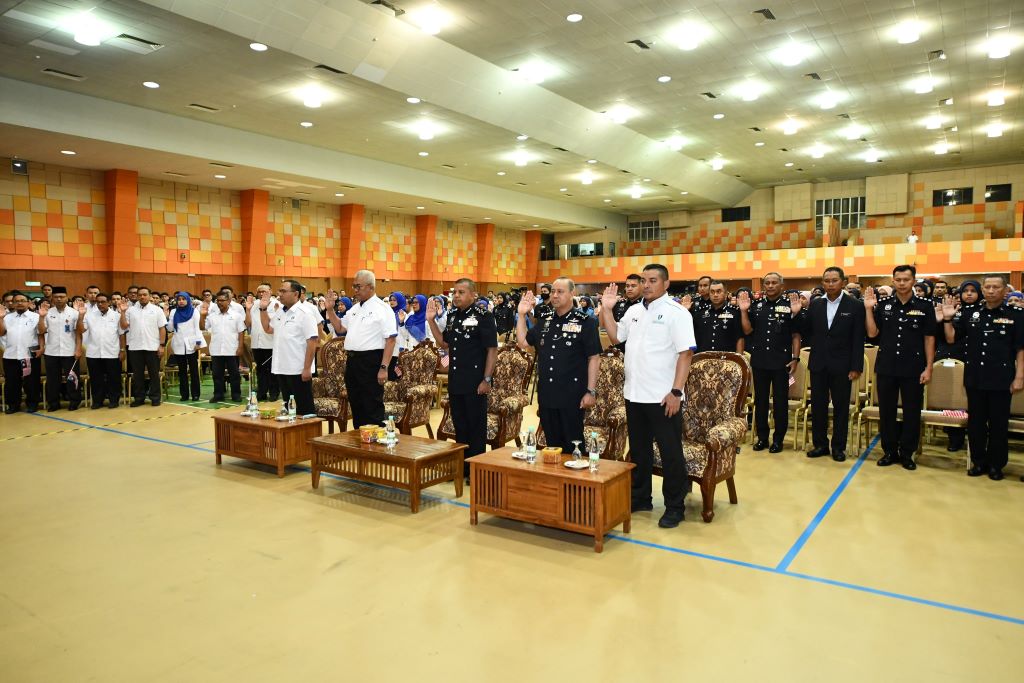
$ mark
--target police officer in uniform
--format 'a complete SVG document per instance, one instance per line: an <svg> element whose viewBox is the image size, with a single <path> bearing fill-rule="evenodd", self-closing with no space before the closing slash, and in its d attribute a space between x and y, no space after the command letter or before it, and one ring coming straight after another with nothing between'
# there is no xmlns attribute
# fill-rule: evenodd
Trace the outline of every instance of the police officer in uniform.
<svg viewBox="0 0 1024 683"><path fill-rule="evenodd" d="M683 306L692 313L690 314L695 318L705 310L711 307L710 288L713 277L706 275L700 277L697 282L697 297L693 299L691 305L687 305L686 297L684 297Z"/></svg>
<svg viewBox="0 0 1024 683"><path fill-rule="evenodd" d="M531 313L532 317L531 324L536 325L540 321L552 315L553 309L550 303L551 285L545 283L540 286L539 290L540 294L539 298L540 302Z"/></svg>
<svg viewBox="0 0 1024 683"><path fill-rule="evenodd" d="M707 351L724 351L742 353L744 348L744 336L739 309L728 302L724 283L720 280L712 280L710 286L710 296L711 306L704 307L702 311L693 316L698 352Z"/></svg>
<svg viewBox="0 0 1024 683"><path fill-rule="evenodd" d="M440 348L448 350L450 359L448 383L449 401L457 442L467 444L465 458L483 453L485 449L487 425L487 396L490 392L493 372L497 353L497 332L493 314L481 310L474 305L477 299L475 282L468 278L461 278L454 283L453 296L454 309L449 313L446 330L442 331L437 324L437 302L433 298L428 302L427 317L432 333ZM464 473L468 478L469 466L466 462Z"/></svg>
<svg viewBox="0 0 1024 683"><path fill-rule="evenodd" d="M641 277L637 274L633 273L626 277L623 288L624 296L617 301L613 309L613 316L616 322L621 321L629 308L640 301L642 297L641 286Z"/></svg>
<svg viewBox="0 0 1024 683"><path fill-rule="evenodd" d="M789 378L797 370L801 343L800 323L801 305L798 298L788 299L783 295L783 277L778 273L772 272L765 275L762 281L764 296L753 303L748 293L740 292L737 298L743 332L749 336L747 344L753 372L754 386L756 441L752 449L759 451L768 446L769 428L768 409L770 392L773 396L772 408L775 430L769 449L771 453L781 452L788 427L788 404Z"/></svg>
<svg viewBox="0 0 1024 683"><path fill-rule="evenodd" d="M913 287L917 269L911 265L900 265L893 269L894 295L879 300L870 286L864 294L866 336L877 339L876 384L880 417L880 432L883 454L876 464L883 467L899 462L908 470L917 469L913 457L919 439L924 386L930 381L935 352L936 319L933 301L914 296ZM902 399L902 430L897 420L898 405Z"/></svg>
<svg viewBox="0 0 1024 683"><path fill-rule="evenodd" d="M529 291L518 305L519 315L516 331L518 345L525 350L530 346L536 347L539 370L538 394L540 423L549 446L561 446L564 453L572 452L572 441L583 442L584 412L595 404L597 379L602 348L596 319L573 305L574 283L570 278L560 277L552 283L551 295L552 315L528 331L524 317L534 304L534 295Z"/></svg>
<svg viewBox="0 0 1024 683"><path fill-rule="evenodd" d="M1012 393L1024 390L1024 312L1005 303L1008 281L1004 274L986 274L982 280L984 304L956 311L954 298L948 295L943 304L944 334L948 343L961 339L965 340L966 358L964 381L968 403L968 438L972 465L967 475L974 477L987 473L991 480L1001 480L1008 457L1008 423Z"/></svg>

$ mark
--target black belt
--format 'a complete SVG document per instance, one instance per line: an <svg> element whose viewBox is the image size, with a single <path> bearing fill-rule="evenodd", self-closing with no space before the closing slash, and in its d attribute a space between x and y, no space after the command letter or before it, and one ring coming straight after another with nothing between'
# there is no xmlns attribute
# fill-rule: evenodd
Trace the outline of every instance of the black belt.
<svg viewBox="0 0 1024 683"><path fill-rule="evenodd" d="M379 357L383 352L383 348L379 349L362 351L347 351L347 355L357 356L371 354L375 354Z"/></svg>

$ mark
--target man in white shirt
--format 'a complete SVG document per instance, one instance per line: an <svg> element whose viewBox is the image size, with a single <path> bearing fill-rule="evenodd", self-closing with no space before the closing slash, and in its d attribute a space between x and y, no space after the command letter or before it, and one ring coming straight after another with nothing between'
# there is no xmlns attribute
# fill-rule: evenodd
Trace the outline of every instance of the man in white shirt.
<svg viewBox="0 0 1024 683"><path fill-rule="evenodd" d="M232 307L228 292L222 289L216 296L216 306L212 311L204 301L200 308L200 325L210 332L209 350L211 357L211 371L213 376L214 392L209 402L214 403L225 401L225 370L229 375L232 401L241 401L239 363L244 347L245 315L239 313Z"/></svg>
<svg viewBox="0 0 1024 683"><path fill-rule="evenodd" d="M626 400L630 455L636 467L632 481L631 508L635 512L652 510L651 492L653 460L653 442L657 442L663 465L663 489L666 511L659 521L659 527L674 528L684 519L684 499L690 488L682 446L682 413L685 398L684 391L696 342L690 313L668 296L669 276L667 268L659 264L650 264L641 273L643 300L630 307L617 324L612 311L617 301L617 285L611 284L603 293L601 319L612 344L626 341L624 396Z"/></svg>
<svg viewBox="0 0 1024 683"><path fill-rule="evenodd" d="M229 285L224 285L220 290L220 292L226 293L228 297L229 307L232 311L241 314L244 319L245 311L244 306L236 301L235 294L232 287ZM211 302L210 311L215 308Z"/></svg>
<svg viewBox="0 0 1024 683"><path fill-rule="evenodd" d="M250 335L257 376L257 400L262 401L270 400L276 402L279 398L279 389L276 375L271 372L273 351L273 335L265 332L257 314L254 320L251 311L254 301L246 300L246 324L250 331ZM271 296L268 306L268 314L272 320L281 307L280 301L275 297ZM267 283L262 283L257 287L256 294L257 299L262 299L264 293L271 294L271 285Z"/></svg>
<svg viewBox="0 0 1024 683"><path fill-rule="evenodd" d="M86 314L87 313L95 309L97 304L96 299L101 289L96 285L92 284L86 288L85 303Z"/></svg>
<svg viewBox="0 0 1024 683"><path fill-rule="evenodd" d="M278 293L281 306L272 319L269 314L270 292L264 290L259 303L260 322L265 332L273 336L272 372L277 375L283 397L294 396L298 415L315 414L312 391L312 376L319 335L317 323L300 304L302 285L294 280L288 279L283 281Z"/></svg>
<svg viewBox="0 0 1024 683"><path fill-rule="evenodd" d="M149 373L149 398L154 407L160 405L161 399L159 375L166 337L166 317L162 309L150 301L151 294L148 287L140 286L137 290L137 304L129 306L127 301L122 301L120 308L121 317L120 324L122 329L127 330L126 341L128 352L129 369L132 376L132 401L129 407L135 407L145 404L145 373Z"/></svg>
<svg viewBox="0 0 1024 683"><path fill-rule="evenodd" d="M328 318L337 336L345 335L345 346L347 353L345 382L355 427L373 424L383 424L386 420L383 398L383 386L388 376L388 366L397 341L397 325L394 313L390 306L375 294L375 274L368 270L360 270L355 274L353 288L354 306L347 311L342 319L337 318L334 307L338 297L334 291L328 292L327 305Z"/></svg>
<svg viewBox="0 0 1024 683"><path fill-rule="evenodd" d="M68 375L72 371L82 354L81 341L78 331L80 312L67 305L67 289L63 286L53 286L52 291L53 306L41 314L38 324L38 333L44 336L44 360L46 373L48 380L45 387L47 410L52 413L60 408L61 388ZM77 382L68 382L66 386L69 403L69 410L77 410L81 401L81 391Z"/></svg>
<svg viewBox="0 0 1024 683"><path fill-rule="evenodd" d="M119 325L120 315L111 308L109 297L101 292L95 296L95 307L79 318L78 328L80 337L87 335L85 353L92 390L92 409L102 408L106 399L109 408L117 408L120 402L121 392L121 367L124 351L124 332Z"/></svg>
<svg viewBox="0 0 1024 683"><path fill-rule="evenodd" d="M28 308L28 296L19 291L14 291L12 300L13 310L9 312L5 307L0 306L0 342L4 344L3 363L5 379L5 415L19 412L21 404L22 390L25 389L27 410L31 413L36 412L41 398L40 381L41 376L40 359L43 353L38 332L39 315Z"/></svg>

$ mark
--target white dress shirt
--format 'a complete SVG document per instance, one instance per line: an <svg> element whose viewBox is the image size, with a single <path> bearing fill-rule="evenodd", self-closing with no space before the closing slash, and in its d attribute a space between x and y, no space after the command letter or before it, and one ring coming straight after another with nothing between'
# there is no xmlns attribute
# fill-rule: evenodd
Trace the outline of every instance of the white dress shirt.
<svg viewBox="0 0 1024 683"><path fill-rule="evenodd" d="M835 300L829 299L827 295L825 296L826 302L826 307L827 325L830 329L844 294L840 293Z"/></svg>
<svg viewBox="0 0 1024 683"><path fill-rule="evenodd" d="M273 337L272 373L280 375L301 375L304 367L307 344L308 339L318 339L318 326L306 308L299 303L286 309L282 305L270 321ZM310 370L315 370L315 358Z"/></svg>
<svg viewBox="0 0 1024 683"><path fill-rule="evenodd" d="M174 326L174 310L173 308L166 324L168 332L172 333L170 342L172 355L186 355L197 352L198 348L205 348L207 344L199 326L200 312L194 309L192 317L187 321L179 324L175 331Z"/></svg>
<svg viewBox="0 0 1024 683"><path fill-rule="evenodd" d="M32 354L29 349L38 345L38 337L37 328L39 316L36 312L28 311L21 314L11 311L4 318L6 329L6 335L1 338L4 346L4 358L10 360L19 360L31 358Z"/></svg>
<svg viewBox="0 0 1024 683"><path fill-rule="evenodd" d="M678 356L681 352L696 349L696 345L691 314L666 294L646 306L643 300L631 306L618 324L616 336L620 342L626 342L624 396L626 400L641 403L660 403L673 387Z"/></svg>
<svg viewBox="0 0 1024 683"><path fill-rule="evenodd" d="M57 357L70 357L74 355L76 345L77 329L79 314L76 309L66 305L62 311L58 310L56 306L51 307L44 318L45 338L45 355Z"/></svg>
<svg viewBox="0 0 1024 683"><path fill-rule="evenodd" d="M113 308L109 308L106 314L101 314L97 306L85 313L83 325L87 341L85 351L86 358L105 359L118 359L121 349L121 335L126 332L120 328L120 313Z"/></svg>
<svg viewBox="0 0 1024 683"><path fill-rule="evenodd" d="M252 349L273 349L273 335L265 332L261 324L259 307L260 303L258 299L254 304L250 312L251 324L250 333ZM268 314L271 320L281 307L280 301L275 297L271 297L268 307Z"/></svg>
<svg viewBox="0 0 1024 683"><path fill-rule="evenodd" d="M348 351L360 351L383 350L385 344L389 338L397 336L397 324L394 312L387 302L373 295L364 302L356 303L346 313L341 322L347 331L344 348Z"/></svg>
<svg viewBox="0 0 1024 683"><path fill-rule="evenodd" d="M138 304L131 305L126 314L129 326L126 339L130 351L158 351L160 344L160 329L166 327L167 319L162 309L156 305L151 303L144 307Z"/></svg>
<svg viewBox="0 0 1024 683"><path fill-rule="evenodd" d="M235 356L239 347L239 333L245 330L244 313L240 314L229 306L227 313L221 313L219 307L211 310L206 317L205 327L211 334L209 346L211 356Z"/></svg>

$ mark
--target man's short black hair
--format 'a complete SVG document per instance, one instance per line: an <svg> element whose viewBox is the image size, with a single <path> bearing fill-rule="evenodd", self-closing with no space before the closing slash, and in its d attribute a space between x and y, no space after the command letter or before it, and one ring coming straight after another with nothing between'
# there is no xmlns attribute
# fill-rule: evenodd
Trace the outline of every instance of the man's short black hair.
<svg viewBox="0 0 1024 683"><path fill-rule="evenodd" d="M847 279L843 269L837 266L833 266L826 268L823 272L823 278L829 272L836 272L841 280L845 281Z"/></svg>
<svg viewBox="0 0 1024 683"><path fill-rule="evenodd" d="M288 278L286 278L281 281L288 284L291 291L301 294L304 288L300 282L296 280Z"/></svg>
<svg viewBox="0 0 1024 683"><path fill-rule="evenodd" d="M87 291L90 289L95 289L99 290L100 289L97 285L93 284L89 284L86 289Z"/></svg>
<svg viewBox="0 0 1024 683"><path fill-rule="evenodd" d="M208 293L212 294L212 290L208 289L203 289L202 292L204 295Z"/></svg>
<svg viewBox="0 0 1024 683"><path fill-rule="evenodd" d="M1007 275L1002 273L987 273L981 278L982 285L985 280L992 278L997 278L1002 280L1004 287L1009 284L1009 281Z"/></svg>
<svg viewBox="0 0 1024 683"><path fill-rule="evenodd" d="M152 295L152 291L149 287L145 286L137 286L136 288L137 292L142 292L140 291L145 290Z"/></svg>
<svg viewBox="0 0 1024 683"><path fill-rule="evenodd" d="M652 263L645 266L643 269L644 272L652 270L659 272L659 274L665 281L669 280L669 271L664 265L656 263ZM708 275L703 277L709 277Z"/></svg>
<svg viewBox="0 0 1024 683"><path fill-rule="evenodd" d="M913 278L916 280L916 266L909 264L903 264L895 267L892 272L892 275L895 276L897 272L910 272Z"/></svg>
<svg viewBox="0 0 1024 683"><path fill-rule="evenodd" d="M713 279L711 276L707 275L702 275L704 276L699 277L697 281L698 286L705 279L709 280L709 281ZM651 268L648 267L643 270L647 270ZM666 274L666 278L667 280L667 276ZM667 274L667 269L666 272Z"/></svg>
<svg viewBox="0 0 1024 683"><path fill-rule="evenodd" d="M639 274L635 273L630 273L632 274L627 275L625 279L626 281L633 280L640 282L639 281L641 280L641 276Z"/></svg>
<svg viewBox="0 0 1024 683"><path fill-rule="evenodd" d="M709 286L719 285L723 285L724 288L724 283L722 280L718 279L712 279L709 284Z"/></svg>

